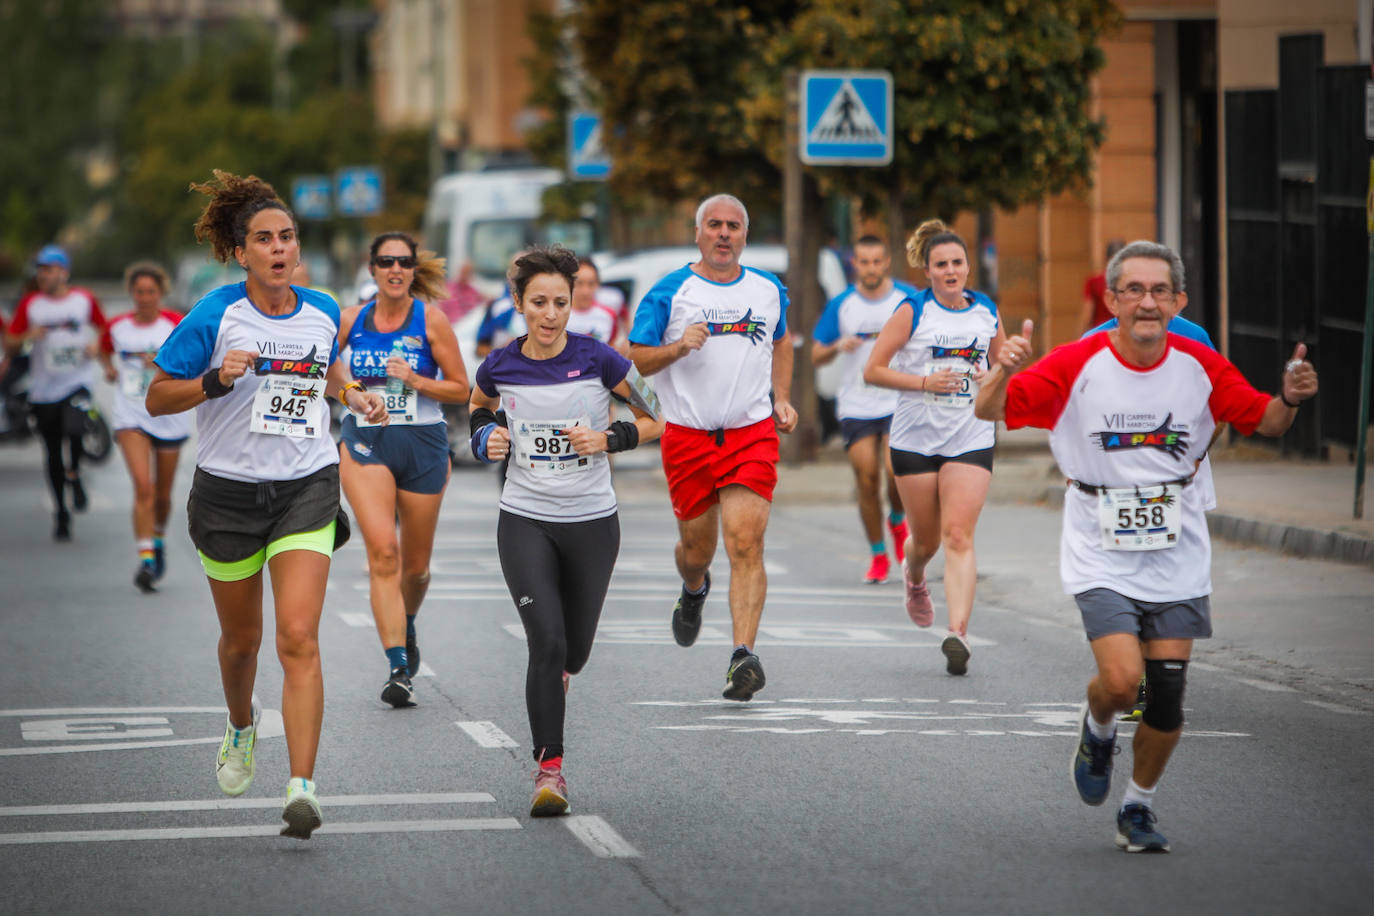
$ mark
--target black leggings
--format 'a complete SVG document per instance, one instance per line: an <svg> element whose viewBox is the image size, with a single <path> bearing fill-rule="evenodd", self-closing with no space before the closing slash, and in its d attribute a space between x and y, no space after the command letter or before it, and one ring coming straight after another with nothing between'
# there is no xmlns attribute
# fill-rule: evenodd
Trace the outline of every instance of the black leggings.
<svg viewBox="0 0 1374 916"><path fill-rule="evenodd" d="M526 518L503 510L500 514L497 533L498 552L505 579L526 631L529 656L526 680L526 698L536 759L562 756L565 703L562 673L578 674L588 660L620 542L618 515L583 522L555 523Z"/></svg>
<svg viewBox="0 0 1374 916"><path fill-rule="evenodd" d="M44 444L49 483L58 513L66 511L64 494L68 469L63 464L61 452L63 440L67 441L70 457L70 471L75 475L79 470L79 461L83 453L82 448L81 424L71 403L72 398L87 394L83 387L58 403L31 404L36 426Z"/></svg>

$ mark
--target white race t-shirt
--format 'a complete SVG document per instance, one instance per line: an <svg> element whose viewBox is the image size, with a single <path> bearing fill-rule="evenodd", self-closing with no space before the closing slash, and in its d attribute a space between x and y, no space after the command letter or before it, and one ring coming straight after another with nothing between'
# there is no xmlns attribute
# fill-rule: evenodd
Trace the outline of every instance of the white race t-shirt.
<svg viewBox="0 0 1374 916"><path fill-rule="evenodd" d="M60 402L81 388L93 389L95 380L94 364L86 349L97 340L97 333L106 326L106 320L94 295L84 288L70 287L63 296L54 298L38 291L30 292L18 304L10 330L11 335L19 336L28 332L31 326L44 327L47 333L32 344L28 398L34 405Z"/></svg>
<svg viewBox="0 0 1374 916"><path fill-rule="evenodd" d="M837 395L836 410L840 419L874 419L893 415L899 395L897 390L870 385L863 381L863 370L882 327L901 302L919 294L916 289L904 283L894 281L891 289L879 298L869 299L853 284L826 305L813 335L815 341L829 346L842 338L853 336L861 338L863 344L848 352L840 352L836 358L840 366L842 381Z"/></svg>
<svg viewBox="0 0 1374 916"><path fill-rule="evenodd" d="M617 327L617 312L613 309L596 302L585 310L570 309L569 319L566 328L568 332L592 337L606 344L611 344L615 339Z"/></svg>
<svg viewBox="0 0 1374 916"><path fill-rule="evenodd" d="M714 283L686 266L664 277L640 300L630 338L632 344L658 347L679 341L689 324L708 323L709 336L700 349L689 353L656 374L654 385L668 422L699 430L731 429L753 425L773 415L770 398L774 342L786 334L787 293L774 275L751 267L742 267L739 277L729 283Z"/></svg>
<svg viewBox="0 0 1374 916"><path fill-rule="evenodd" d="M337 303L328 295L293 285L298 307L287 315L273 316L263 313L248 299L244 282L223 286L202 298L173 331L157 356L156 363L174 378L198 378L211 368L220 366L228 349L259 352L253 370L236 381L230 393L197 406L197 466L216 476L238 481L257 482L299 479L339 460L337 447L329 434L330 414L324 393L325 373L337 356L340 313Z"/></svg>
<svg viewBox="0 0 1374 916"><path fill-rule="evenodd" d="M964 298L968 306L957 311L944 307L927 288L912 298L913 327L906 345L893 357L891 368L914 375L927 375L944 368L963 375L961 390L948 394L920 391L901 391L893 417L889 441L892 448L921 454L951 457L994 446L995 424L977 418L972 410L978 387L972 376L989 368L989 347L997 332L999 320L995 304L980 292L964 290Z"/></svg>
<svg viewBox="0 0 1374 916"><path fill-rule="evenodd" d="M1103 332L1057 348L1008 382L1006 420L1009 429L1033 426L1051 430L1050 445L1059 467L1069 478L1088 485L1118 488L1148 488L1192 475L1217 423L1229 422L1244 435L1255 431L1271 398L1253 388L1230 362L1201 343L1170 333L1164 358L1146 370L1125 364L1112 346L1109 334ZM1210 540L1203 511L1203 493L1191 485L1178 488L1180 530L1172 547L1148 550L1107 549L1099 512L1102 498L1071 486L1066 493L1060 558L1064 592L1074 595L1093 588L1106 588L1140 601L1161 602L1188 599L1210 594Z"/></svg>
<svg viewBox="0 0 1374 916"><path fill-rule="evenodd" d="M148 324L139 323L132 311L112 319L101 339L102 350L110 355L117 372L116 389L112 414L113 429L138 429L158 439L177 440L186 438L191 431L192 415L189 411L154 417L148 413L145 403L146 392L156 367L148 364L144 357L155 355L182 318L178 313L164 309Z"/></svg>

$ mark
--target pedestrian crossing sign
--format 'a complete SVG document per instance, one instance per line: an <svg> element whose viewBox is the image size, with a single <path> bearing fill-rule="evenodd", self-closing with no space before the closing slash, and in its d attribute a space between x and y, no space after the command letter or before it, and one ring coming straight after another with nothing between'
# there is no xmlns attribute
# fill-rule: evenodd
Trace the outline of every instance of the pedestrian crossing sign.
<svg viewBox="0 0 1374 916"><path fill-rule="evenodd" d="M602 120L598 114L587 112L571 112L568 118L568 169L570 177L575 180L606 180L611 168L611 158L603 143Z"/></svg>
<svg viewBox="0 0 1374 916"><path fill-rule="evenodd" d="M886 71L809 70L801 74L799 89L800 117L799 155L803 163L811 165L856 165L881 166L892 161L893 118L893 86L891 74Z"/></svg>

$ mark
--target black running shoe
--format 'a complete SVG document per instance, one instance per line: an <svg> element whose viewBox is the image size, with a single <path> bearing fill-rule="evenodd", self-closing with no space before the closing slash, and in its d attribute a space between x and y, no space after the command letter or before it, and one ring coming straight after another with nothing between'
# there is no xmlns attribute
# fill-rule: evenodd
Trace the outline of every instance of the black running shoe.
<svg viewBox="0 0 1374 916"><path fill-rule="evenodd" d="M416 706L411 680L405 668L395 668L390 672L390 676L381 693L381 699L395 708L404 708Z"/></svg>
<svg viewBox="0 0 1374 916"><path fill-rule="evenodd" d="M679 646L690 647L696 641L702 622L702 611L706 597L709 593L711 581L709 571L705 573L703 591L698 595L691 595L684 585L672 615L672 629L675 640Z"/></svg>
<svg viewBox="0 0 1374 916"><path fill-rule="evenodd" d="M156 577L154 565L150 562L140 562L133 581L136 586L144 593L150 593L155 591L154 582Z"/></svg>
<svg viewBox="0 0 1374 916"><path fill-rule="evenodd" d="M70 519L70 515L68 511L64 509L58 511L55 516L53 535L54 540L61 542L67 542L71 540Z"/></svg>
<svg viewBox="0 0 1374 916"><path fill-rule="evenodd" d="M413 678L418 675L421 658L415 635L407 635L405 647L407 654L407 668L409 676Z"/></svg>
<svg viewBox="0 0 1374 916"><path fill-rule="evenodd" d="M722 694L724 698L739 701L749 701L756 692L764 687L766 680L760 659L755 654L747 654L732 663L727 671L726 686Z"/></svg>
<svg viewBox="0 0 1374 916"><path fill-rule="evenodd" d="M80 477L68 478L68 484L72 490L72 494L73 508L79 512L83 512L87 510L89 504L87 495Z"/></svg>

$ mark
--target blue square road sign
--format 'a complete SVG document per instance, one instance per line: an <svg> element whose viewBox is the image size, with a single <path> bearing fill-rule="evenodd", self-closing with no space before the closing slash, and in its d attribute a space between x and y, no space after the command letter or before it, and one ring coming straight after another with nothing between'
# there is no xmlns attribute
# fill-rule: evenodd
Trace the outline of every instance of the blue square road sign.
<svg viewBox="0 0 1374 916"><path fill-rule="evenodd" d="M799 157L808 165L856 165L881 166L891 163L893 144L893 84L890 72L882 71L811 70L801 73L799 89L800 118Z"/></svg>
<svg viewBox="0 0 1374 916"><path fill-rule="evenodd" d="M383 208L384 195L382 169L376 166L363 166L340 169L335 178L336 206L341 216L368 216L380 213Z"/></svg>
<svg viewBox="0 0 1374 916"><path fill-rule="evenodd" d="M611 169L611 158L603 143L602 122L600 115L587 112L571 112L568 117L567 133L568 139L568 173L573 180L606 180Z"/></svg>

